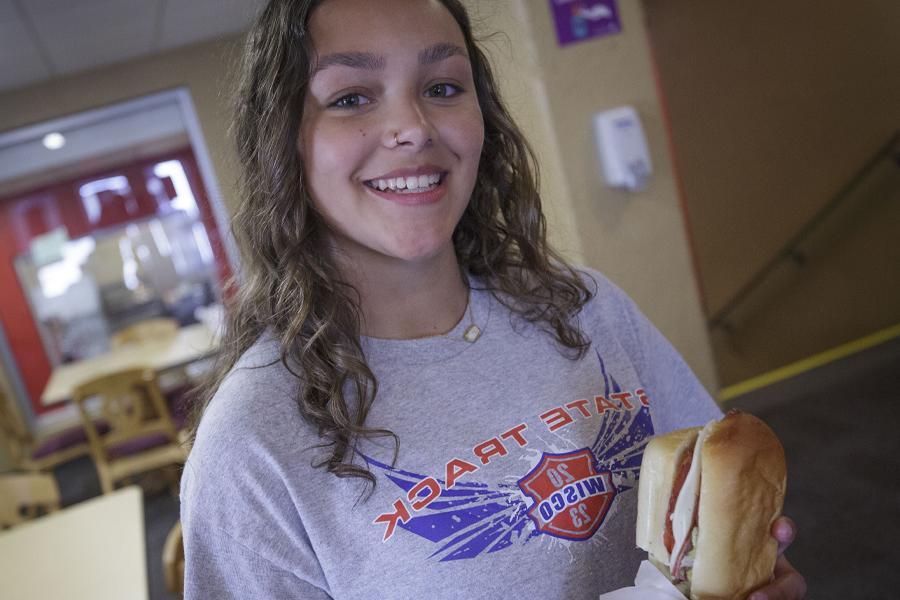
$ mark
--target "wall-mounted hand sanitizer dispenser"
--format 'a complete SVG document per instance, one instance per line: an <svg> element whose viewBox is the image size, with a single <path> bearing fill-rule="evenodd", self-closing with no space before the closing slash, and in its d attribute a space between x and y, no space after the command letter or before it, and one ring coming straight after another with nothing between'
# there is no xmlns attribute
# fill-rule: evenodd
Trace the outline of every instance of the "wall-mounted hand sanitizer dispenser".
<svg viewBox="0 0 900 600"><path fill-rule="evenodd" d="M625 188L630 191L637 191L643 189L652 172L652 166L645 135L637 112L632 106L624 106L598 113L593 118L594 130L604 179L609 186Z"/></svg>

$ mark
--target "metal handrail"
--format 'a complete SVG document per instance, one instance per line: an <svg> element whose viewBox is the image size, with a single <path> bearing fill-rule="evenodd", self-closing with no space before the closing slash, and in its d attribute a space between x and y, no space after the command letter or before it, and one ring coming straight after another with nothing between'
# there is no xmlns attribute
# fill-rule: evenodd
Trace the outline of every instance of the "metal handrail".
<svg viewBox="0 0 900 600"><path fill-rule="evenodd" d="M805 259L802 253L798 252L798 248L809 235L813 231L835 211L858 185L864 181L877 165L887 158L892 158L900 168L900 129L890 137L890 139L874 153L856 173L780 250L744 284L732 298L707 321L708 328L712 330L723 325L730 313L764 281L783 261L790 260L802 265Z"/></svg>

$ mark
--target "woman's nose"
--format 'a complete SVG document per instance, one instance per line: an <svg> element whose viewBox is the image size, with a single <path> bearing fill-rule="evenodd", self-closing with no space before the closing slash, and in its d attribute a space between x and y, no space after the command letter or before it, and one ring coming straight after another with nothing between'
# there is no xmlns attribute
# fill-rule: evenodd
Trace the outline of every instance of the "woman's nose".
<svg viewBox="0 0 900 600"><path fill-rule="evenodd" d="M397 103L386 120L383 137L383 144L389 148L402 147L417 149L432 143L434 136L434 128L431 119L423 106L415 100L406 100Z"/></svg>

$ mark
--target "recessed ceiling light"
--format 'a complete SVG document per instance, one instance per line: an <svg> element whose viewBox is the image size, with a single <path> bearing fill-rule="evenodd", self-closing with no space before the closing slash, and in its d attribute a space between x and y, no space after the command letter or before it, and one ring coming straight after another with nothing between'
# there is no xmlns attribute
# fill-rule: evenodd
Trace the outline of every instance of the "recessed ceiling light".
<svg viewBox="0 0 900 600"><path fill-rule="evenodd" d="M47 149L54 150L62 148L65 145L66 141L65 137L59 132L54 132L48 134L44 136L43 140L43 144Z"/></svg>

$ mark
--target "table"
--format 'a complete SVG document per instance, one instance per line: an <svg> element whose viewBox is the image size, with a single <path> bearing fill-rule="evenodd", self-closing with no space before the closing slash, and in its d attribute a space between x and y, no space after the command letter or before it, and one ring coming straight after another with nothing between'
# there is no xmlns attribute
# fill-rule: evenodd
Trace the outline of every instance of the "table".
<svg viewBox="0 0 900 600"><path fill-rule="evenodd" d="M7 600L44 600L51 598L74 600L100 600L113 599L148 600L148 588L142 492L136 485L86 501L0 533L0 595Z"/></svg>
<svg viewBox="0 0 900 600"><path fill-rule="evenodd" d="M215 333L202 323L197 323L180 329L174 337L164 340L147 341L128 345L91 358L57 366L53 370L41 396L41 401L44 406L50 406L70 400L74 389L82 383L104 375L125 369L145 367L153 369L158 373L194 362L215 354L218 347L218 339Z"/></svg>

